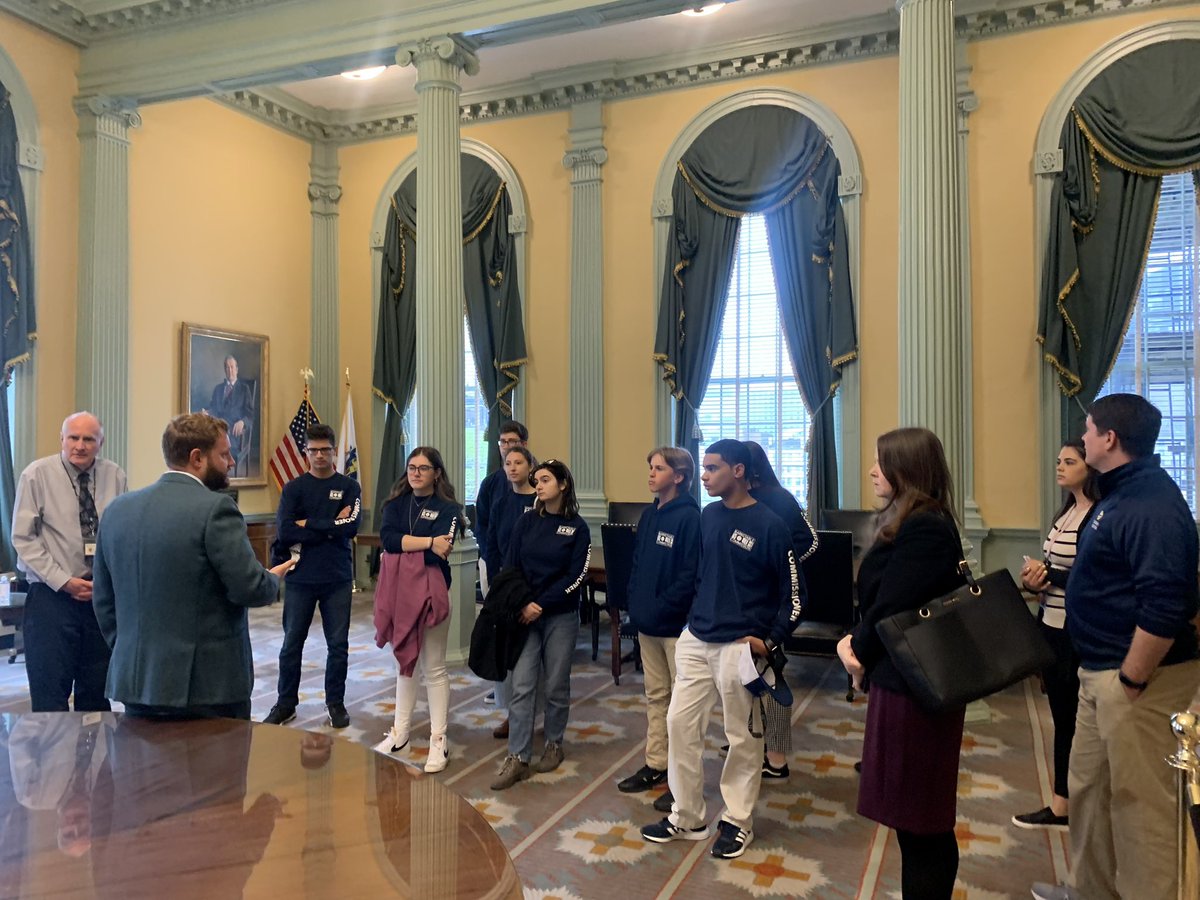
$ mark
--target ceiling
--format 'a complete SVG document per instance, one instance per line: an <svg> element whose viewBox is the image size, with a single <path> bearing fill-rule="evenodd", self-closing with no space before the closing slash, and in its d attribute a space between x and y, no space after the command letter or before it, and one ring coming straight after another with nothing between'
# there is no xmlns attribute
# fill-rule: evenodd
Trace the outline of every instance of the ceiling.
<svg viewBox="0 0 1200 900"><path fill-rule="evenodd" d="M707 47L802 31L894 11L894 0L736 0L711 16L691 17L676 14L605 26L499 46L483 46L478 52L480 67L477 76L462 78L465 92L486 91L564 68L622 62L697 51ZM337 75L280 85L285 92L312 106L332 110L348 111L399 104L415 100L415 68L392 65L378 78L368 81L353 81ZM77 0L78 4L98 7L123 5L119 0Z"/></svg>

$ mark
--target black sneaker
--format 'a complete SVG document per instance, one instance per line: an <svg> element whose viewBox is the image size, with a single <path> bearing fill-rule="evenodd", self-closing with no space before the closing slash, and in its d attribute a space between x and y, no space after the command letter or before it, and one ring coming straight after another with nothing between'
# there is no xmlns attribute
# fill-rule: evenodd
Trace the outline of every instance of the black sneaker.
<svg viewBox="0 0 1200 900"><path fill-rule="evenodd" d="M667 813L672 811L674 802L672 792L668 790L654 800L653 807L656 811Z"/></svg>
<svg viewBox="0 0 1200 900"><path fill-rule="evenodd" d="M292 721L296 718L295 707L275 704L262 722L269 724L282 725Z"/></svg>
<svg viewBox="0 0 1200 900"><path fill-rule="evenodd" d="M1045 807L1035 812L1013 816L1011 820L1016 827L1027 829L1054 829L1067 830L1069 826L1069 816L1057 816L1049 807Z"/></svg>
<svg viewBox="0 0 1200 900"><path fill-rule="evenodd" d="M778 779L780 780L789 778L790 774L789 768L786 762L782 766L777 768L772 765L766 757L764 757L761 773L761 777L765 779Z"/></svg>
<svg viewBox="0 0 1200 900"><path fill-rule="evenodd" d="M658 843L666 843L676 840L700 841L705 839L711 834L708 825L703 825L697 828L690 829L672 824L668 818L664 817L660 822L645 826L641 830L642 837L648 841Z"/></svg>
<svg viewBox="0 0 1200 900"><path fill-rule="evenodd" d="M326 708L330 725L336 729L347 728L350 724L350 719L344 704L339 703L328 704Z"/></svg>
<svg viewBox="0 0 1200 900"><path fill-rule="evenodd" d="M643 792L661 784L667 779L667 771L659 770L646 765L633 774L618 783L618 791L625 793L634 793Z"/></svg>
<svg viewBox="0 0 1200 900"><path fill-rule="evenodd" d="M718 835L712 846L711 855L716 858L729 859L740 857L753 839L753 834L752 830L740 828L733 823L722 820L718 826Z"/></svg>

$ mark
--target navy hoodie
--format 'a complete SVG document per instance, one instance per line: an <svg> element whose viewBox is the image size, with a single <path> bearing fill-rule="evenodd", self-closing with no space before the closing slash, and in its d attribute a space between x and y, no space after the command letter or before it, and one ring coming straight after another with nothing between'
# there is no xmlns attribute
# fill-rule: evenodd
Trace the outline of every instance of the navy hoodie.
<svg viewBox="0 0 1200 900"><path fill-rule="evenodd" d="M514 527L504 562L504 568L519 568L530 587L534 601L542 608L544 616L570 612L577 613L590 559L590 532L587 525L579 515L569 518L560 515L544 514L535 509L519 517Z"/></svg>
<svg viewBox="0 0 1200 900"><path fill-rule="evenodd" d="M640 633L656 637L678 637L687 623L695 594L700 552L701 515L698 503L691 494L681 494L661 507L658 500L643 512L638 522L629 591L629 612L631 620Z"/></svg>
<svg viewBox="0 0 1200 900"><path fill-rule="evenodd" d="M798 562L802 562L814 553L818 547L818 538L799 503L791 493L781 485L763 485L750 491L751 497L767 506L782 520L789 530Z"/></svg>
<svg viewBox="0 0 1200 900"><path fill-rule="evenodd" d="M806 594L787 527L765 504L757 502L747 507L732 509L716 502L704 509L702 516L702 546L696 596L689 619L689 630L700 640L709 643L729 643L747 636L770 638L780 645L799 621Z"/></svg>
<svg viewBox="0 0 1200 900"><path fill-rule="evenodd" d="M490 579L500 573L511 538L512 531L518 519L532 509L536 499L536 493L520 494L513 490L511 483L506 481L493 495L490 511L487 518L486 545L480 545Z"/></svg>
<svg viewBox="0 0 1200 900"><path fill-rule="evenodd" d="M338 472L323 480L307 471L283 486L276 521L278 539L283 545L302 544L300 561L287 576L287 582L307 585L348 584L352 578L351 540L357 532L360 524L361 490L358 482ZM351 513L345 518L337 518L339 512L348 507ZM305 520L305 526L296 525L298 520Z"/></svg>
<svg viewBox="0 0 1200 900"><path fill-rule="evenodd" d="M1197 657L1197 637L1192 621L1197 612L1197 578L1198 544L1195 522L1179 488L1153 456L1134 460L1097 477L1101 498L1093 508L1089 525L1079 533L1077 556L1069 574L1066 591L1067 627L1084 669L1093 671L1117 669L1123 663L1137 627L1157 637L1175 639L1161 665L1170 665Z"/></svg>

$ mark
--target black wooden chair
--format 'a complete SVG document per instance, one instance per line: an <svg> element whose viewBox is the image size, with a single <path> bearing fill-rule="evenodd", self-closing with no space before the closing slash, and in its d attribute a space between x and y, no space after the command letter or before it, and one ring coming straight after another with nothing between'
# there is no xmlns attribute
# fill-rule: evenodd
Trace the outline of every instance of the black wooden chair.
<svg viewBox="0 0 1200 900"><path fill-rule="evenodd" d="M836 656L836 645L857 624L857 606L854 589L853 537L848 531L817 531L818 549L801 564L807 591L807 597L801 621L785 642L785 650L802 655ZM847 701L853 701L854 693L851 679L847 676Z"/></svg>
<svg viewBox="0 0 1200 900"><path fill-rule="evenodd" d="M614 501L608 503L608 511L607 522L613 524L631 525L636 527L643 511L652 505L650 502Z"/></svg>
<svg viewBox="0 0 1200 900"><path fill-rule="evenodd" d="M603 523L601 529L605 570L604 603L596 602L591 610L592 650L593 662L598 658L599 635L599 611L607 612L610 620L611 648L611 665L614 684L619 684L622 660L621 637L632 638L634 645L634 662L640 668L640 649L637 645L637 633L631 626L622 624L622 615L628 608L628 591L635 545L635 527L627 524Z"/></svg>

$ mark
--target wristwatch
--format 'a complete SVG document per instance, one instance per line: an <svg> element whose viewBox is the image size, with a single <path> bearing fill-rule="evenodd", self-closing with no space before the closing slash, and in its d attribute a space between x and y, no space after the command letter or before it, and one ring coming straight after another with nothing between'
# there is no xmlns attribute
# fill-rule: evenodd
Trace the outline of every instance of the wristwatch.
<svg viewBox="0 0 1200 900"><path fill-rule="evenodd" d="M1118 671L1118 678L1121 684L1129 689L1141 692L1145 691L1149 687L1149 682L1136 682L1129 678L1120 668Z"/></svg>

